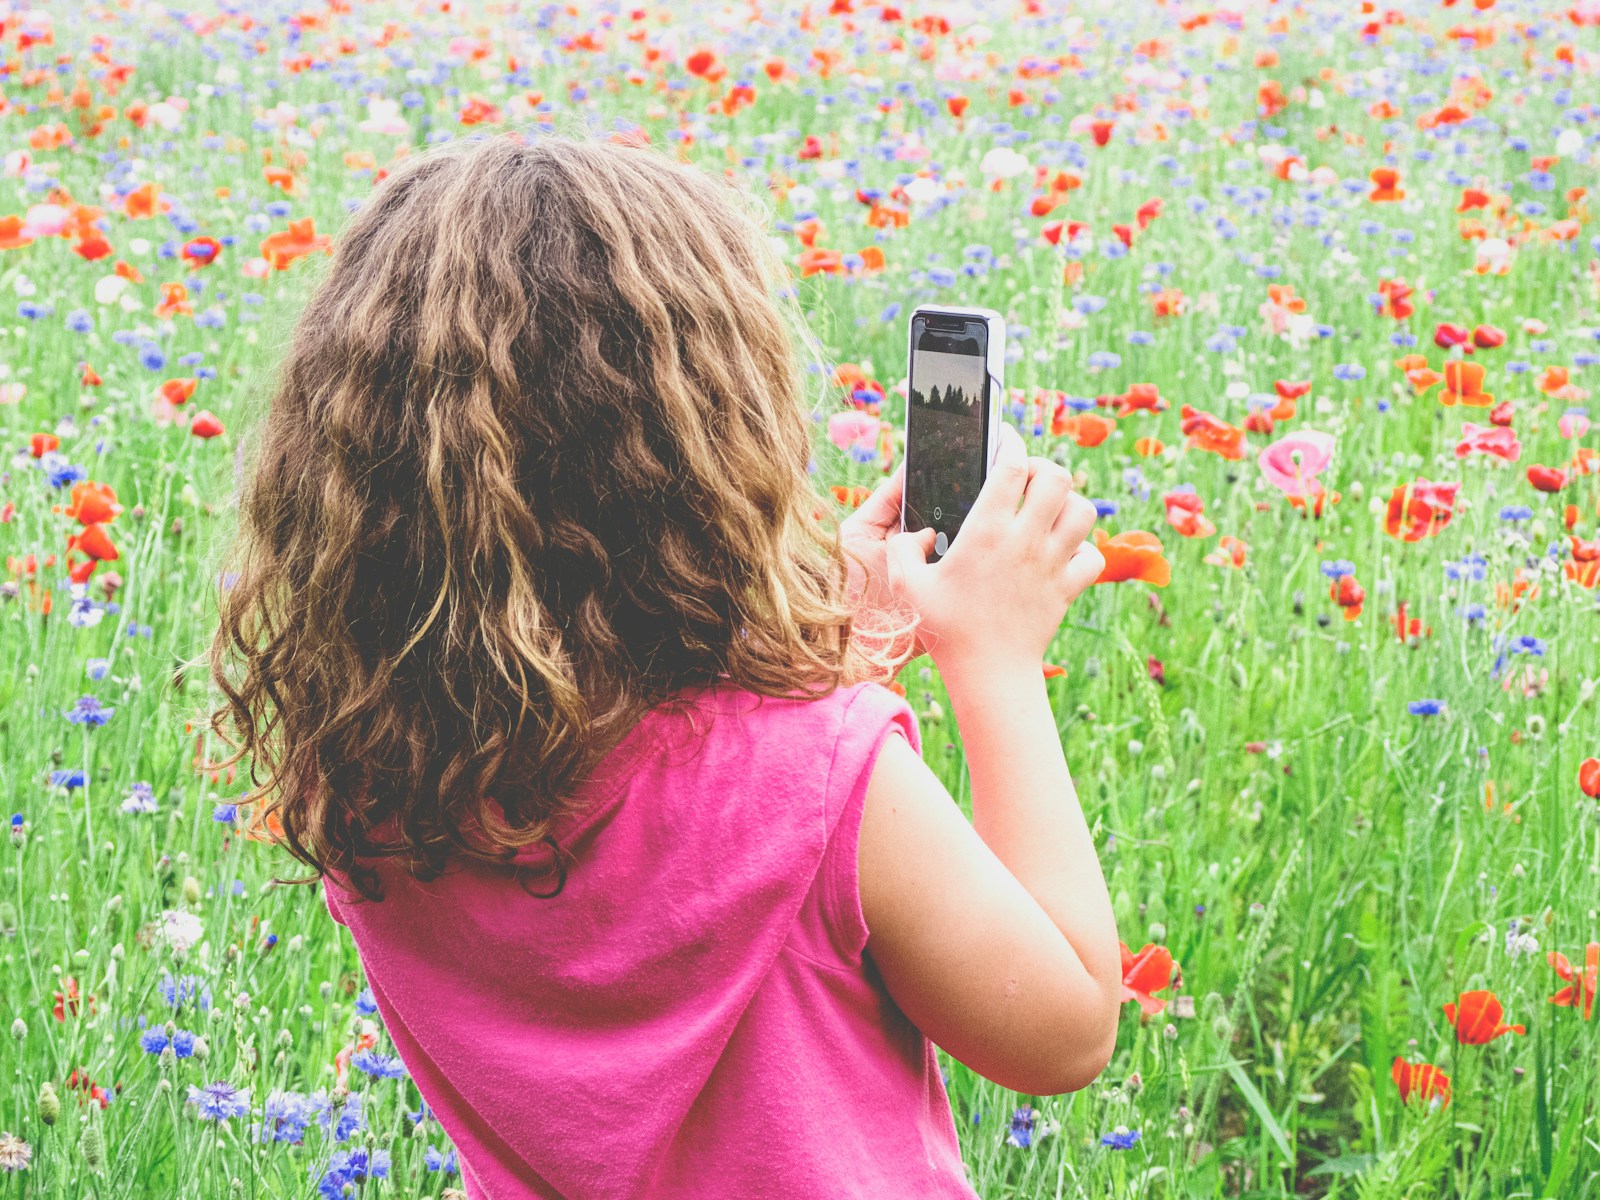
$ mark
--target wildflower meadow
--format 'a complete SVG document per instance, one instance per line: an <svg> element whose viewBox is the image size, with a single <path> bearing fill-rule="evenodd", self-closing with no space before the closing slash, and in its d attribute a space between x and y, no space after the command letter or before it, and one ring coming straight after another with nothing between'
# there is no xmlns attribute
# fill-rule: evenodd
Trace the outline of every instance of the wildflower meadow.
<svg viewBox="0 0 1600 1200"><path fill-rule="evenodd" d="M1010 329L1004 416L1096 501L1106 574L1069 612L1047 667L1062 738L1105 865L1125 946L1125 1010L1115 1059L1098 1084L1064 1097L1016 1096L941 1055L971 1181L984 1197L1573 1197L1600 1196L1600 437L1589 408L1600 379L1600 6L1593 0L1130 0L775 0L771 3L551 4L458 0L0 3L0 548L0 820L0 1198L463 1197L459 1159L389 1041L350 942L251 810L249 771L224 769L204 716L222 700L204 669L246 448L296 310L352 210L398 158L451 138L578 132L636 142L732 176L762 205L810 329L818 501L837 520L900 459L908 312L921 301L994 307ZM965 805L962 746L936 672L922 658L901 673L931 764Z"/></svg>

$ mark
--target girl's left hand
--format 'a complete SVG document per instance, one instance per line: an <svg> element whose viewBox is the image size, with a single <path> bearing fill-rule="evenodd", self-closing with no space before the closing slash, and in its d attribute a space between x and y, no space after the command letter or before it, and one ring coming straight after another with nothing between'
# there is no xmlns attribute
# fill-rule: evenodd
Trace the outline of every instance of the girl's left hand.
<svg viewBox="0 0 1600 1200"><path fill-rule="evenodd" d="M904 482L904 463L876 488L860 507L840 524L840 538L850 563L848 595L857 612L880 612L892 623L903 619L897 610L904 606L894 599L887 583L887 540L901 532L901 506ZM914 639L905 661L927 653L919 633ZM914 620L916 614L904 614Z"/></svg>

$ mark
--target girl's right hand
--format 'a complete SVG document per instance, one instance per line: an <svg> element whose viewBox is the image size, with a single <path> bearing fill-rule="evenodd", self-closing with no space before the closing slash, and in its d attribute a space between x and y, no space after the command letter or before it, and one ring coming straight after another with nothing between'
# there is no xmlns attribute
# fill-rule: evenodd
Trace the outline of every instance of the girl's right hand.
<svg viewBox="0 0 1600 1200"><path fill-rule="evenodd" d="M967 670L1039 669L1070 603L1104 571L1105 562L1098 550L1086 541L1098 516L1093 504L1075 490L1065 469L1045 458L1028 456L1020 435L1009 425L1003 427L994 465L951 547L938 563L928 562L936 538L933 529L898 534L888 540L888 585L896 598L912 606L919 618L918 635L945 675Z"/></svg>

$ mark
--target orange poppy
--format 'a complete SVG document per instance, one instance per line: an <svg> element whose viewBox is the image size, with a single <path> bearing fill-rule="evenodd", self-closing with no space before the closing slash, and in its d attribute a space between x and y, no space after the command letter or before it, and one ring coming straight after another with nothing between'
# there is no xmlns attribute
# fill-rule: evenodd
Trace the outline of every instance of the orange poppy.
<svg viewBox="0 0 1600 1200"><path fill-rule="evenodd" d="M1409 1103L1413 1096L1425 1102L1439 1099L1441 1106L1450 1103L1450 1078L1446 1073L1431 1064L1421 1063L1413 1064L1397 1056L1394 1060L1391 1074L1400 1094L1402 1103Z"/></svg>
<svg viewBox="0 0 1600 1200"><path fill-rule="evenodd" d="M307 217L299 220L291 221L287 230L268 235L260 244L260 253L274 269L283 270L295 259L319 252L330 253L331 238L326 235L316 235L313 218Z"/></svg>
<svg viewBox="0 0 1600 1200"><path fill-rule="evenodd" d="M1443 375L1444 388L1440 395L1441 403L1453 407L1458 401L1468 406L1488 407L1494 404L1494 396L1481 390L1486 370L1482 364L1453 360L1445 364Z"/></svg>
<svg viewBox="0 0 1600 1200"><path fill-rule="evenodd" d="M1169 950L1165 947L1146 943L1136 954L1124 943L1119 942L1123 977L1122 986L1122 1003L1137 1002L1145 1015L1160 1013L1166 1006L1167 1000L1151 994L1172 987L1175 974L1181 979Z"/></svg>
<svg viewBox="0 0 1600 1200"><path fill-rule="evenodd" d="M1584 968L1581 975L1562 953L1550 952L1547 957L1549 964L1568 985L1549 998L1549 1002L1554 1005L1577 1007L1581 1002L1584 1020L1591 1020L1597 987L1600 980L1600 943L1590 942L1586 947Z"/></svg>
<svg viewBox="0 0 1600 1200"><path fill-rule="evenodd" d="M1387 505L1384 528L1387 535L1409 542L1416 542L1439 533L1452 520L1459 482L1444 483L1419 480L1396 487Z"/></svg>
<svg viewBox="0 0 1600 1200"><path fill-rule="evenodd" d="M1115 429L1114 421L1092 414L1082 414L1056 420L1052 424L1052 434L1071 437L1079 447L1089 448L1101 445Z"/></svg>
<svg viewBox="0 0 1600 1200"><path fill-rule="evenodd" d="M1590 757L1581 764L1579 770L1579 783L1580 789L1587 797L1600 799L1600 758Z"/></svg>
<svg viewBox="0 0 1600 1200"><path fill-rule="evenodd" d="M1173 491L1163 497L1168 522L1180 535L1187 538L1208 537L1216 532L1214 524L1203 516L1204 501L1195 493Z"/></svg>
<svg viewBox="0 0 1600 1200"><path fill-rule="evenodd" d="M1244 456L1245 431L1231 425L1212 414L1184 405L1179 412L1182 418L1180 429L1185 435L1187 448L1211 452L1230 460L1241 460Z"/></svg>
<svg viewBox="0 0 1600 1200"><path fill-rule="evenodd" d="M1224 535L1219 541L1219 550L1205 555L1203 560L1210 565L1240 569L1245 565L1249 547L1244 541L1230 535Z"/></svg>
<svg viewBox="0 0 1600 1200"><path fill-rule="evenodd" d="M801 277L806 278L820 273L837 274L843 271L843 254L837 250L818 248L804 251L799 257L799 266Z"/></svg>
<svg viewBox="0 0 1600 1200"><path fill-rule="evenodd" d="M1135 411L1161 412L1168 408L1168 402L1160 396L1158 385L1151 383L1134 383L1128 388L1127 392L1115 398L1118 417L1125 417Z"/></svg>
<svg viewBox="0 0 1600 1200"><path fill-rule="evenodd" d="M1375 202L1391 202L1403 199L1406 194L1400 184L1399 172L1393 168L1381 167L1373 170L1368 177L1374 185L1373 191L1369 194L1369 200Z"/></svg>
<svg viewBox="0 0 1600 1200"><path fill-rule="evenodd" d="M13 214L0 217L0 249L14 249L24 247L32 243L33 238L21 232L26 224L21 216Z"/></svg>
<svg viewBox="0 0 1600 1200"><path fill-rule="evenodd" d="M1142 531L1128 531L1110 538L1103 529L1094 530L1096 546L1104 558L1107 565L1095 582L1101 584L1136 580L1160 587L1167 586L1171 577L1171 565L1164 557L1162 542L1153 534Z"/></svg>
<svg viewBox="0 0 1600 1200"><path fill-rule="evenodd" d="M1525 1025L1507 1025L1502 1022L1503 1006L1493 991L1477 990L1460 994L1459 1003L1448 1002L1443 1005L1443 1011L1454 1029L1460 1044L1482 1045L1509 1033L1526 1034Z"/></svg>

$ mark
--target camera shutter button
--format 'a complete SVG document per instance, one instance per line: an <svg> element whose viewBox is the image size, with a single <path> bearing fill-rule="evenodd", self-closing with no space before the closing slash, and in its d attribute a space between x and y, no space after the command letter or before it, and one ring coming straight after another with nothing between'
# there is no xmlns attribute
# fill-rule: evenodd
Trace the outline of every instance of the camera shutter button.
<svg viewBox="0 0 1600 1200"><path fill-rule="evenodd" d="M946 552L949 544L949 538L945 532L940 531L936 533L935 548L935 553L942 557Z"/></svg>

